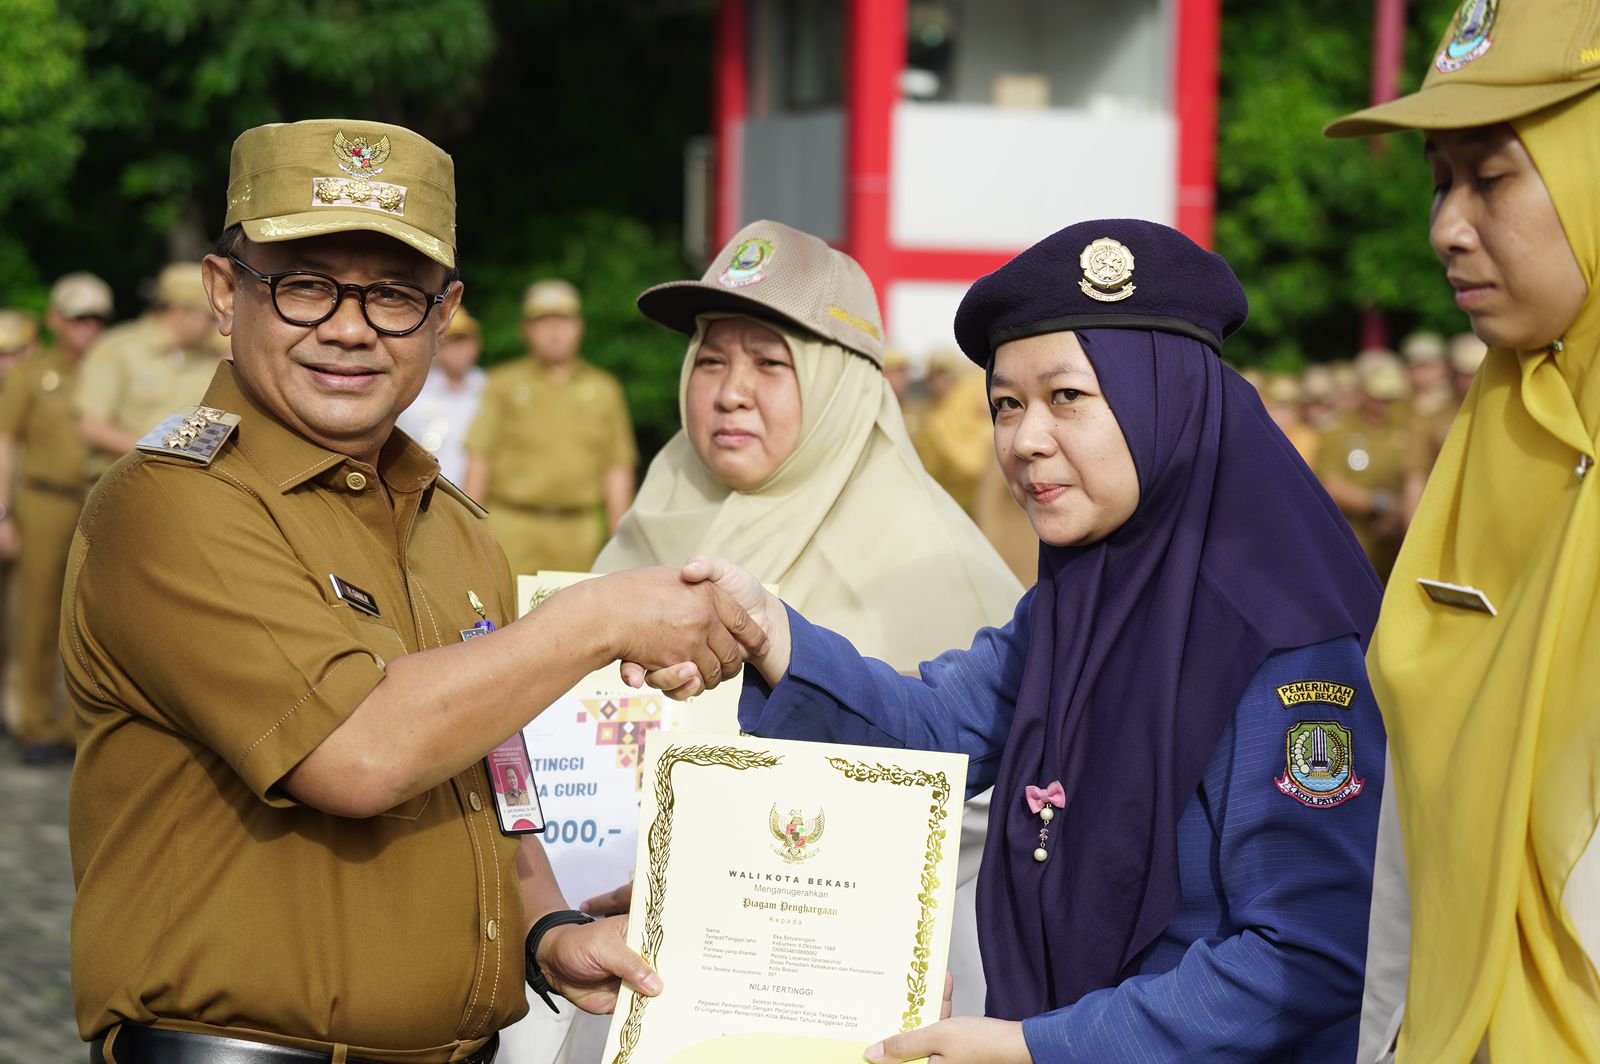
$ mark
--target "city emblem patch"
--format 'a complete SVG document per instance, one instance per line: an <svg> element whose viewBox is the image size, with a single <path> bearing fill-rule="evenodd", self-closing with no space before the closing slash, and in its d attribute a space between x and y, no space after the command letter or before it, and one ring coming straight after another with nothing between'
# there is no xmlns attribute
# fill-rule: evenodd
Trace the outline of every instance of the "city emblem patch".
<svg viewBox="0 0 1600 1064"><path fill-rule="evenodd" d="M760 238L752 238L744 241L736 248L727 266L718 277L718 282L726 287L737 288L756 283L764 279L775 250L773 242Z"/></svg>
<svg viewBox="0 0 1600 1064"><path fill-rule="evenodd" d="M769 830L780 845L774 850L789 863L797 863L807 860L816 854L816 845L824 832L825 818L823 810L819 809L815 817L805 820L802 810L792 809L785 819L773 804L769 816Z"/></svg>
<svg viewBox="0 0 1600 1064"><path fill-rule="evenodd" d="M1286 773L1274 781L1280 792L1310 807L1323 808L1339 805L1362 792L1365 780L1354 776L1352 731L1333 721L1298 721L1286 731Z"/></svg>
<svg viewBox="0 0 1600 1064"><path fill-rule="evenodd" d="M1489 35L1497 16L1498 0L1464 0L1457 12L1451 35L1435 59L1435 68L1441 73L1452 73L1484 55L1493 43Z"/></svg>

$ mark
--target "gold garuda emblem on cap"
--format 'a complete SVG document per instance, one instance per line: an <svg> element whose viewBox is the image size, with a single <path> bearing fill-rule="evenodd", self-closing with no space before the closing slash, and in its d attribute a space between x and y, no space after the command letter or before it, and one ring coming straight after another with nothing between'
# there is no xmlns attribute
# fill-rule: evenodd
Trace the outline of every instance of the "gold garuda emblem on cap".
<svg viewBox="0 0 1600 1064"><path fill-rule="evenodd" d="M1084 294L1099 301L1113 302L1125 299L1134 293L1136 286L1128 282L1134 270L1134 256L1127 247L1114 238L1098 238L1086 246L1080 255L1080 263L1084 276L1079 285Z"/></svg>
<svg viewBox="0 0 1600 1064"><path fill-rule="evenodd" d="M356 206L404 215L405 186L369 179L383 172L383 164L392 153L389 138L385 135L372 145L365 137L347 138L341 130L334 135L333 149L339 167L349 178L320 177L313 180L313 207L345 207Z"/></svg>
<svg viewBox="0 0 1600 1064"><path fill-rule="evenodd" d="M369 144L365 137L359 136L351 140L340 131L334 137L334 152L339 161L339 169L353 177L363 178L374 176L383 172L382 165L392 153L389 139L386 134L375 144Z"/></svg>

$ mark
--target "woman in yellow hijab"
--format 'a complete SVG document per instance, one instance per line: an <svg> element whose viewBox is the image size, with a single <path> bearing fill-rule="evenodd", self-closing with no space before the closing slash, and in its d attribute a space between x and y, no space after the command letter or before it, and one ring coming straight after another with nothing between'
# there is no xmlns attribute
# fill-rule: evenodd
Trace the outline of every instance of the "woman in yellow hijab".
<svg viewBox="0 0 1600 1064"><path fill-rule="evenodd" d="M1594 2L1466 0L1452 21L1419 93L1336 121L1327 131L1336 137L1421 128L1436 187L1429 235L1460 305L1491 350L1443 448L1391 580L1368 661L1388 727L1412 932L1396 1059L1416 1062L1600 1060L1600 672L1600 477L1590 475L1600 444L1600 188L1600 12ZM1393 920L1380 885L1374 896L1374 927Z"/></svg>

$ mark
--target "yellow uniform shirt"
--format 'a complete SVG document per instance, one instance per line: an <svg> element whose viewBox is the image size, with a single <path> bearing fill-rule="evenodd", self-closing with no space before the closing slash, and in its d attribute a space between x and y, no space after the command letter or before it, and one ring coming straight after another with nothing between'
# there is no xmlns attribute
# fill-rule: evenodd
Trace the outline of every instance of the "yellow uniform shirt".
<svg viewBox="0 0 1600 1064"><path fill-rule="evenodd" d="M555 511L594 508L602 502L601 473L610 468L636 465L638 458L633 431L622 389L613 375L580 361L565 379L553 378L530 356L490 369L478 415L467 435L466 450L487 455L493 463L487 504L492 512L497 505Z"/></svg>
<svg viewBox="0 0 1600 1064"><path fill-rule="evenodd" d="M22 450L19 473L25 484L81 492L85 482L84 465L88 451L76 431L72 399L78 368L52 349L17 366L0 392L0 434L14 439Z"/></svg>
<svg viewBox="0 0 1600 1064"><path fill-rule="evenodd" d="M186 353L172 347L153 318L145 317L109 330L86 352L77 382L74 403L75 412L116 426L140 436L180 407L197 404L213 376L218 360L214 349ZM89 458L89 474L101 475L117 457L98 453Z"/></svg>
<svg viewBox="0 0 1600 1064"><path fill-rule="evenodd" d="M443 1062L524 1014L523 917L515 866L518 843L500 834L481 763L377 818L348 820L298 804L280 787L285 775L350 715L398 655L455 643L478 618L468 598L473 591L498 625L513 620L509 570L480 521L436 483L437 464L398 432L385 447L379 469L329 451L291 432L243 394L225 362L203 401L243 418L210 466L136 452L115 464L89 496L74 539L60 640L81 741L71 789L70 842L78 891L73 918L73 989L80 1032L88 1039L123 1021L274 1041L381 1061ZM333 594L332 575L371 593L380 616L358 613Z"/></svg>

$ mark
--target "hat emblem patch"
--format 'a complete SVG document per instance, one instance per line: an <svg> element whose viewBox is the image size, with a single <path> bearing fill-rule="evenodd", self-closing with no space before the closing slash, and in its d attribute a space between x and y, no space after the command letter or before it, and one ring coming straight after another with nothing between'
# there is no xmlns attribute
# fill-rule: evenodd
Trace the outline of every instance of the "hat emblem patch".
<svg viewBox="0 0 1600 1064"><path fill-rule="evenodd" d="M340 131L335 134L333 148L340 169L351 176L360 178L374 176L383 172L382 164L388 159L392 150L388 136L384 136L375 144L370 145L365 137L358 136L351 141Z"/></svg>
<svg viewBox="0 0 1600 1064"><path fill-rule="evenodd" d="M1499 0L1464 0L1457 12L1451 36L1435 59L1435 68L1442 73L1452 73L1484 55L1492 45L1490 34L1496 19Z"/></svg>
<svg viewBox="0 0 1600 1064"><path fill-rule="evenodd" d="M341 130L334 135L333 148L338 167L349 178L321 177L313 179L311 205L315 207L359 207L403 215L407 190L405 186L369 179L383 172L383 164L389 157L392 151L388 135L370 145L365 137L347 138Z"/></svg>
<svg viewBox="0 0 1600 1064"><path fill-rule="evenodd" d="M750 238L739 244L726 267L718 277L718 282L726 287L737 288L756 283L764 279L775 249L771 241L760 238Z"/></svg>
<svg viewBox="0 0 1600 1064"><path fill-rule="evenodd" d="M1082 250L1079 261L1084 275L1078 285L1085 295L1102 302L1116 302L1130 297L1137 288L1129 282L1135 268L1134 255L1126 246L1113 238L1103 237L1093 241Z"/></svg>

